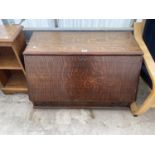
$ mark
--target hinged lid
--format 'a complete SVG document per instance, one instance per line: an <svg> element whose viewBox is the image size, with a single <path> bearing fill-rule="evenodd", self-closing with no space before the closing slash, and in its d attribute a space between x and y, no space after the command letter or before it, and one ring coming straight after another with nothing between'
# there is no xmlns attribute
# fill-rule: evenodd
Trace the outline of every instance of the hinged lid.
<svg viewBox="0 0 155 155"><path fill-rule="evenodd" d="M22 26L18 25L0 25L0 42L13 42L14 40L22 29Z"/></svg>
<svg viewBox="0 0 155 155"><path fill-rule="evenodd" d="M142 55L142 53L134 38L134 37L131 32L34 32L24 53L24 54L33 55L37 54L38 55L69 55L122 55Z"/></svg>

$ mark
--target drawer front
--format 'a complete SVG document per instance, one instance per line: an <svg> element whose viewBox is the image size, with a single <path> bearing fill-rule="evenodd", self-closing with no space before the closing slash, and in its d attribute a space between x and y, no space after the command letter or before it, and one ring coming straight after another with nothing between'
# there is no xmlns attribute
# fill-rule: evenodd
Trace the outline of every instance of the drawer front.
<svg viewBox="0 0 155 155"><path fill-rule="evenodd" d="M138 83L142 60L142 56L39 56L25 55L25 61L29 91L30 98L33 102L37 102L41 104L43 102L50 105L71 106L126 106L130 103L136 100L136 96Z"/></svg>

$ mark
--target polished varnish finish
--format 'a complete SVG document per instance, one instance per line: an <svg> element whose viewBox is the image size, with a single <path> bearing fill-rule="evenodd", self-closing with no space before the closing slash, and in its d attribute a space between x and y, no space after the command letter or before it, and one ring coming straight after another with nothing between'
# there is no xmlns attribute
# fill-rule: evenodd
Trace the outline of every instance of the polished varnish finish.
<svg viewBox="0 0 155 155"><path fill-rule="evenodd" d="M142 61L142 54L131 33L127 32L39 32L33 34L29 44L24 53L24 54L29 92L30 99L34 104L36 106L71 107L94 107L117 106L129 106L132 102L136 100L137 89L139 78L139 74Z"/></svg>

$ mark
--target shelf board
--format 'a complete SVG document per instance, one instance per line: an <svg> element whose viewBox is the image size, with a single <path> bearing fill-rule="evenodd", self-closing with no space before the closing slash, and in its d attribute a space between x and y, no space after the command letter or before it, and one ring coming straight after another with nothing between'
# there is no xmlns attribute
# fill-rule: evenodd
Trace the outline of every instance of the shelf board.
<svg viewBox="0 0 155 155"><path fill-rule="evenodd" d="M2 88L2 92L3 91L6 93L16 93L14 92L20 93L25 92L25 94L28 90L27 87L27 83L25 78L22 72L21 70L21 72L17 71L13 72L5 86Z"/></svg>
<svg viewBox="0 0 155 155"><path fill-rule="evenodd" d="M11 55L0 55L0 69L6 69L17 70L21 70L22 69L19 64L15 56L16 55L9 54Z"/></svg>

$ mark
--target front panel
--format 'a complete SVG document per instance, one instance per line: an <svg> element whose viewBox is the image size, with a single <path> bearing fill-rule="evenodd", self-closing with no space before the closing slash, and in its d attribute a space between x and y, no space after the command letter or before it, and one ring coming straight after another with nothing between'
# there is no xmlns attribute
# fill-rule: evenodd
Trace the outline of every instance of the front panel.
<svg viewBox="0 0 155 155"><path fill-rule="evenodd" d="M55 56L49 55L45 56L29 55L25 55L25 61L29 91L30 99L38 105L63 106L83 106L81 107L90 106L102 107L107 106L128 106L131 102L135 101L136 97L139 74L141 66L142 60L142 56L75 56Z"/></svg>

